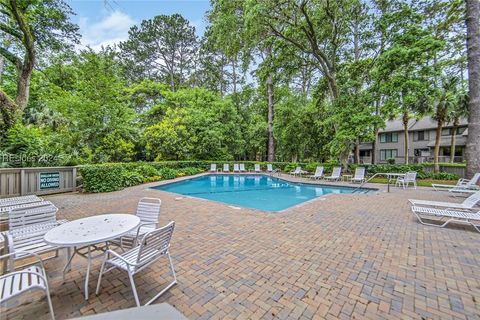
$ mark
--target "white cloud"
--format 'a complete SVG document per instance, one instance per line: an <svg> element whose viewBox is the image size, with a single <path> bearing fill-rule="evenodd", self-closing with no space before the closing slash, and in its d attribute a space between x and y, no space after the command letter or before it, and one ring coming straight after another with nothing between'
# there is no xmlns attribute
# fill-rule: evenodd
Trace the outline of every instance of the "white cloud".
<svg viewBox="0 0 480 320"><path fill-rule="evenodd" d="M81 44L84 46L89 46L96 51L100 50L102 46L117 44L121 41L125 41L128 37L128 29L135 24L135 20L121 11L116 10L111 12L101 20L93 23L86 17L80 17L79 22L80 32L82 35Z"/></svg>

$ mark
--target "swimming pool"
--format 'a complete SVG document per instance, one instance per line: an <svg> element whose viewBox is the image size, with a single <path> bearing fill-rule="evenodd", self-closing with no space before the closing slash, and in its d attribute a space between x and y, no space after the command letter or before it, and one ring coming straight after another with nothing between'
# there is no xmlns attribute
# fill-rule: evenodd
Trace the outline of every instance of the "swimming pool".
<svg viewBox="0 0 480 320"><path fill-rule="evenodd" d="M153 187L151 188L155 189L195 197L226 203L230 205L256 209L267 211L280 211L312 199L330 194L351 193L365 193L371 191L372 189L326 185L319 185L294 183L274 177L263 175L207 175Z"/></svg>

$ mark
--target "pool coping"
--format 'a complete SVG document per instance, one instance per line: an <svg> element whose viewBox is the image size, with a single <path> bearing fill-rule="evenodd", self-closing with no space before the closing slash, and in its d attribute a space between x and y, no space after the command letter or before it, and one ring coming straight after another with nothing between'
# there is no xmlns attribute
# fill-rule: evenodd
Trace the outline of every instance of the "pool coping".
<svg viewBox="0 0 480 320"><path fill-rule="evenodd" d="M313 198L278 211L261 210L261 209L234 205L219 201L188 195L167 191L155 188L156 187L169 185L207 176L236 175L250 175L265 176L279 179L280 180L297 185L319 186L333 187L347 189L365 189L369 191L365 193L345 193L348 195L364 195L366 196L375 194L381 189L368 187L337 185L333 184L315 183L302 182L286 179L279 175L270 174L263 172L258 173L252 172L239 173L237 172L220 172L216 173L212 172L205 172L197 175L181 177L180 179L158 181L159 184L148 187L147 190L154 190L168 193L174 195L178 195L182 198L188 198L206 201L210 201L215 203L224 205L235 210L247 209L265 213L273 214L284 213L284 212L310 203L317 200L320 201L325 201L319 199L325 199L332 195L338 195L335 193L331 193Z"/></svg>

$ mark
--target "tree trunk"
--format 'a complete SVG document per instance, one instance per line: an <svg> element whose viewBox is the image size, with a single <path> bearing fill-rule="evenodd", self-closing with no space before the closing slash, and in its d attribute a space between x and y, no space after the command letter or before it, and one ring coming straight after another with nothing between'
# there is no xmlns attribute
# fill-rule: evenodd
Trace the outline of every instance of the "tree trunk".
<svg viewBox="0 0 480 320"><path fill-rule="evenodd" d="M403 114L402 123L403 121L404 131L404 154L405 164L407 164L409 163L408 154L409 147L408 130L408 123L410 118L407 112Z"/></svg>
<svg viewBox="0 0 480 320"><path fill-rule="evenodd" d="M360 164L360 142L358 138L355 144L354 161L356 164Z"/></svg>
<svg viewBox="0 0 480 320"><path fill-rule="evenodd" d="M4 126L5 130L13 126L16 117L16 113L18 109L14 102L6 93L1 90L0 91L0 112ZM0 136L3 136L5 132L3 130L1 131L0 132Z"/></svg>
<svg viewBox="0 0 480 320"><path fill-rule="evenodd" d="M480 83L480 0L466 0L467 51L469 87L469 114L468 135L466 149L467 168L466 173L467 178L471 178L476 172L480 172Z"/></svg>
<svg viewBox="0 0 480 320"><path fill-rule="evenodd" d="M2 77L5 70L5 60L2 55L1 57L0 55L0 86L2 86Z"/></svg>
<svg viewBox="0 0 480 320"><path fill-rule="evenodd" d="M29 97L29 92L30 86L31 76L33 69L33 63L25 63L22 68L18 70L17 88L16 99L16 104L21 111L25 109L28 103Z"/></svg>
<svg viewBox="0 0 480 320"><path fill-rule="evenodd" d="M451 145L450 163L454 163L455 152L456 146L456 134L459 124L459 119L460 118L456 117L453 122L453 126L452 130L453 130L451 138Z"/></svg>
<svg viewBox="0 0 480 320"><path fill-rule="evenodd" d="M378 132L379 131L378 128L375 128L374 131L374 138L372 142L372 147L371 160L371 164L376 164L377 162L376 152L377 150Z"/></svg>
<svg viewBox="0 0 480 320"><path fill-rule="evenodd" d="M273 132L274 109L274 98L273 77L271 73L267 77L267 84L268 106L268 114L267 118L268 122L268 156L267 161L271 162L275 161L275 144Z"/></svg>
<svg viewBox="0 0 480 320"><path fill-rule="evenodd" d="M443 121L441 120L437 120L436 135L435 139L434 154L434 172L437 173L440 171L439 164L439 154L440 146L441 134L443 125Z"/></svg>

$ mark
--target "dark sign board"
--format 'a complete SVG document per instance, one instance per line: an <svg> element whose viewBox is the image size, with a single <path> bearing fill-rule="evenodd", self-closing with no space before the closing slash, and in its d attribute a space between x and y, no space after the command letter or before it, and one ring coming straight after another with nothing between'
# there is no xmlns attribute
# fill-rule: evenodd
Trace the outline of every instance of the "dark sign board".
<svg viewBox="0 0 480 320"><path fill-rule="evenodd" d="M59 172L41 172L40 175L40 190L53 189L61 188L60 187L60 176Z"/></svg>

